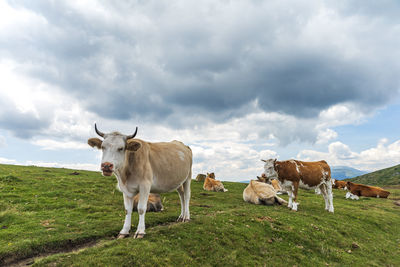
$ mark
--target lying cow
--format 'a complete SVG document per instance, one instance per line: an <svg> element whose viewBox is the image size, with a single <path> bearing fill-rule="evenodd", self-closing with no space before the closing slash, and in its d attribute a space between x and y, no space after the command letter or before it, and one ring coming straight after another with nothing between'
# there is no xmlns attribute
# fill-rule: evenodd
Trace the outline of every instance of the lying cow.
<svg viewBox="0 0 400 267"><path fill-rule="evenodd" d="M363 196L368 197L387 198L390 193L390 192L383 189L379 187L369 186L361 184L351 183L353 182L347 181L346 186L349 191L346 195L346 198L357 199L358 201L358 197Z"/></svg>
<svg viewBox="0 0 400 267"><path fill-rule="evenodd" d="M158 212L163 210L163 206L161 202L161 198L159 194L155 194L151 193L150 192L147 204L147 208L146 211L149 212ZM133 211L138 211L138 208L137 208L140 196L140 194L137 194L133 199Z"/></svg>
<svg viewBox="0 0 400 267"><path fill-rule="evenodd" d="M334 213L332 187L331 178L330 174L331 174L330 168L326 161L310 162L305 162L296 160L278 161L275 159L270 159L268 160L261 160L265 162L264 171L265 176L269 179L278 179L282 188L288 192L289 198L288 207L297 212L297 207L299 203L296 202L298 189L299 187L305 189L313 189L318 188L320 189L325 201L325 210Z"/></svg>
<svg viewBox="0 0 400 267"><path fill-rule="evenodd" d="M244 189L243 193L243 197L244 201L259 205L272 205L276 203L280 205L288 203L283 199L277 196L277 193L272 185L259 181L251 180L248 186Z"/></svg>
<svg viewBox="0 0 400 267"><path fill-rule="evenodd" d="M123 227L119 234L118 238L122 238L128 236L131 228L131 217L133 206L133 198L136 194L140 193L138 204L139 222L134 238L143 238L145 234L145 216L149 194L150 192L157 193L168 192L173 190L177 190L180 196L181 208L181 213L178 220L185 222L190 220L189 204L190 196L190 189L192 162L192 152L189 147L178 141L154 143L147 142L139 139L134 139L137 133L137 127L134 135L124 135L118 132L114 132L107 134L100 132L95 123L95 130L98 135L104 138L104 141L97 138L90 138L87 144L102 150L102 159L101 168L103 176L110 176L114 173L117 179L119 188L123 195L125 208L127 213Z"/></svg>
<svg viewBox="0 0 400 267"><path fill-rule="evenodd" d="M288 192L284 191L280 185L278 180L276 179L269 179L264 175L266 174L262 174L260 178L260 176L257 176L258 181L265 183L271 184L276 192L277 192L277 194L287 193Z"/></svg>
<svg viewBox="0 0 400 267"><path fill-rule="evenodd" d="M207 173L207 177L206 177L203 185L203 189L207 191L224 192L228 191L229 190L225 189L223 185L220 181L216 180L215 179L215 174L213 173Z"/></svg>
<svg viewBox="0 0 400 267"><path fill-rule="evenodd" d="M346 186L347 182L345 181L341 181L336 179L335 181L334 179L333 188L346 190Z"/></svg>

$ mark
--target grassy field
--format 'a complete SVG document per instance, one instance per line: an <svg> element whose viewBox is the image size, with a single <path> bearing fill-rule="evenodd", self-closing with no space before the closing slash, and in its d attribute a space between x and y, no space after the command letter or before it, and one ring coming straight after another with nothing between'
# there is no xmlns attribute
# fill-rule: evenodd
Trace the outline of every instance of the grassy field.
<svg viewBox="0 0 400 267"><path fill-rule="evenodd" d="M224 182L229 191L225 193L204 192L201 183L192 182L191 223L174 223L180 212L178 193L174 192L161 195L165 211L158 213L146 213L147 236L140 240L130 238L116 241L115 237L123 225L124 213L122 195L115 187L116 181L114 177L102 177L99 173L61 169L0 165L0 265L9 265L27 257L42 256L34 260L30 259L26 263L36 266L190 266L265 266L400 266L400 207L394 204L400 197L400 187L389 188L392 193L388 199L363 198L359 201L345 200L343 191L334 190L335 214L325 213L323 198L312 191L299 191L299 212L293 212L282 206L258 206L246 203L242 199L242 193L247 184ZM138 216L133 214L133 230L137 224ZM76 247L81 250L70 251Z"/></svg>

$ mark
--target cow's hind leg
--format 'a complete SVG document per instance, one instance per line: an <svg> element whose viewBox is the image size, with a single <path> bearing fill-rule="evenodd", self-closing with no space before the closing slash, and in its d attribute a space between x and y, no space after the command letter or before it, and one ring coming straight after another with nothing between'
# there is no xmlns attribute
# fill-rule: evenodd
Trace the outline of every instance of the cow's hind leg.
<svg viewBox="0 0 400 267"><path fill-rule="evenodd" d="M333 213L334 212L333 199L332 184L329 180L327 186L327 192L329 204L329 209L328 211Z"/></svg>
<svg viewBox="0 0 400 267"><path fill-rule="evenodd" d="M147 208L148 199L150 191L150 187L148 186L141 186L140 189L139 193L140 193L139 197L138 208L139 218L139 222L136 233L135 232L134 238L143 238L145 235L145 216Z"/></svg>
<svg viewBox="0 0 400 267"><path fill-rule="evenodd" d="M183 220L183 219L185 212L185 197L184 192L183 185L177 188L177 190L179 195L181 206L181 211L180 215L177 220L177 222L182 222Z"/></svg>
<svg viewBox="0 0 400 267"><path fill-rule="evenodd" d="M326 184L321 184L319 187L320 190L323 197L325 201L325 210L329 210L329 199L328 195L327 188Z"/></svg>
<svg viewBox="0 0 400 267"><path fill-rule="evenodd" d="M191 190L190 186L191 180L191 172L190 172L187 179L186 180L183 184L184 201L183 217L181 213L181 216L177 219L180 221L186 222L190 221L190 215L189 206L191 194Z"/></svg>
<svg viewBox="0 0 400 267"><path fill-rule="evenodd" d="M131 218L133 206L133 197L130 197L125 194L123 194L125 210L126 210L126 214L124 223L123 227L118 236L118 238L123 238L129 235L129 232L131 228Z"/></svg>

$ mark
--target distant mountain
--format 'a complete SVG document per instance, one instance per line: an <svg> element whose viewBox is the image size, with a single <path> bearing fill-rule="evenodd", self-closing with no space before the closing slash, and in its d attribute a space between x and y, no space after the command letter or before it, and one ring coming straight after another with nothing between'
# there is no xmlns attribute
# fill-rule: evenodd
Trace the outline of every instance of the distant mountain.
<svg viewBox="0 0 400 267"><path fill-rule="evenodd" d="M351 167L343 166L332 166L331 169L331 177L335 179L340 180L356 177L362 175L367 174L367 172L356 169Z"/></svg>
<svg viewBox="0 0 400 267"><path fill-rule="evenodd" d="M382 186L387 185L400 185L400 165L397 165L392 167L380 170L360 176L350 179L346 179L346 180L358 183L369 185L378 185Z"/></svg>

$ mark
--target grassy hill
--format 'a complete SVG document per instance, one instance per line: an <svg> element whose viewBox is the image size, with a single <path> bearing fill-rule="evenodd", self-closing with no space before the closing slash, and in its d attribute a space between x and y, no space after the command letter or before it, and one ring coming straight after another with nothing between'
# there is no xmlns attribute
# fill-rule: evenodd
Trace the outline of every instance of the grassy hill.
<svg viewBox="0 0 400 267"><path fill-rule="evenodd" d="M282 206L259 206L246 203L242 200L242 193L247 184L224 182L229 191L225 193L203 192L201 183L192 182L191 223L174 223L180 211L178 194L174 192L163 194L162 198L165 211L158 213L146 213L147 236L139 241L131 238L116 241L115 237L122 226L124 218L122 194L115 190L115 177L102 177L99 173L61 169L0 165L0 265L9 265L25 258L41 256L37 259L29 259L25 263L35 266L230 266L327 266L363 266L400 266L400 206L395 206L394 201L400 199L400 189L389 189L392 193L388 199L362 198L359 202L344 199L344 191L334 190L335 214L325 213L323 198L312 191L299 191L299 212L293 212ZM139 216L135 213L132 220L135 228Z"/></svg>
<svg viewBox="0 0 400 267"><path fill-rule="evenodd" d="M350 181L363 184L370 185L386 186L393 185L399 185L400 183L400 165L397 165L392 167L380 170L370 173L353 178L349 179L345 179L346 181Z"/></svg>

